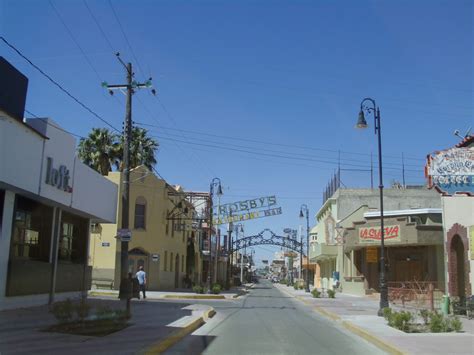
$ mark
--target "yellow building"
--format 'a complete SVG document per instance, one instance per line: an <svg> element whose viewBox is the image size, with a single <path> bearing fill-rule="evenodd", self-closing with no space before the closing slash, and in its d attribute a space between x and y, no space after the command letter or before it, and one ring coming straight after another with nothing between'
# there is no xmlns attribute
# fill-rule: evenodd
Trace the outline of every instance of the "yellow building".
<svg viewBox="0 0 474 355"><path fill-rule="evenodd" d="M191 280L199 279L201 272L200 252L199 243L200 236L192 230L192 221L195 211L193 205L186 201L184 193L180 187L173 187L164 180L157 177L144 166L140 166L130 171L130 192L129 225L132 232L132 237L129 243L129 271L135 273L140 265L147 271L148 290L167 290L184 287L184 279L187 273ZM93 226L91 237L89 259L92 269L92 284L98 287L108 287L118 289L120 276L120 261L121 243L116 237L122 218L121 189L119 189L117 216L117 224L102 224ZM112 172L106 177L121 187L122 172Z"/></svg>

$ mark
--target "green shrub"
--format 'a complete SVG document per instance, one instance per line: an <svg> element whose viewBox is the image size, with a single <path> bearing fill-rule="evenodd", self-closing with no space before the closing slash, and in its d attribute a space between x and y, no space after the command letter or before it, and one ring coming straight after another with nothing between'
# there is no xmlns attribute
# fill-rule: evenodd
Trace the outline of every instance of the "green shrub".
<svg viewBox="0 0 474 355"><path fill-rule="evenodd" d="M286 279L282 279L278 282L281 284L287 285L287 280Z"/></svg>
<svg viewBox="0 0 474 355"><path fill-rule="evenodd" d="M193 288L193 292L197 293L198 294L203 294L204 292L204 287L203 287L199 285L195 285Z"/></svg>
<svg viewBox="0 0 474 355"><path fill-rule="evenodd" d="M311 291L313 292L311 292L314 298L320 298L321 294L321 292L319 292L316 288Z"/></svg>
<svg viewBox="0 0 474 355"><path fill-rule="evenodd" d="M115 311L109 307L107 306L98 306L95 313L98 319L109 319L114 317L115 315Z"/></svg>
<svg viewBox="0 0 474 355"><path fill-rule="evenodd" d="M392 315L392 309L388 307L384 307L386 308L383 308L383 317L388 321Z"/></svg>
<svg viewBox="0 0 474 355"><path fill-rule="evenodd" d="M334 290L328 289L327 291L329 299L330 298L335 298L336 291Z"/></svg>
<svg viewBox="0 0 474 355"><path fill-rule="evenodd" d="M300 284L299 289L302 290L306 287L302 284Z"/></svg>
<svg viewBox="0 0 474 355"><path fill-rule="evenodd" d="M74 306L70 299L66 299L65 301L57 302L52 305L52 307L50 311L60 323L65 323L71 321L73 317L74 310Z"/></svg>
<svg viewBox="0 0 474 355"><path fill-rule="evenodd" d="M88 317L91 307L87 302L85 299L81 299L81 300L75 307L75 311L80 321L83 321Z"/></svg>
<svg viewBox="0 0 474 355"><path fill-rule="evenodd" d="M424 325L428 325L429 321L430 314L431 312L425 309L423 309L419 311L419 313L422 319L423 319Z"/></svg>
<svg viewBox="0 0 474 355"><path fill-rule="evenodd" d="M428 324L430 331L434 333L445 332L447 329L447 325L443 315L435 311L435 312L430 313L429 318L429 324Z"/></svg>
<svg viewBox="0 0 474 355"><path fill-rule="evenodd" d="M298 282L297 284L296 282L293 286L295 290L298 290L299 288Z"/></svg>
<svg viewBox="0 0 474 355"><path fill-rule="evenodd" d="M413 316L410 312L406 311L402 311L400 312L394 312L392 316L393 318L393 326L396 328L405 332L409 331L411 321L413 320Z"/></svg>
<svg viewBox="0 0 474 355"><path fill-rule="evenodd" d="M451 318L450 325L450 329L456 332L461 332L463 327L463 324L459 318L460 317L455 316Z"/></svg>
<svg viewBox="0 0 474 355"><path fill-rule="evenodd" d="M211 289L211 292L214 294L219 294L221 291L221 285L217 284L214 284Z"/></svg>

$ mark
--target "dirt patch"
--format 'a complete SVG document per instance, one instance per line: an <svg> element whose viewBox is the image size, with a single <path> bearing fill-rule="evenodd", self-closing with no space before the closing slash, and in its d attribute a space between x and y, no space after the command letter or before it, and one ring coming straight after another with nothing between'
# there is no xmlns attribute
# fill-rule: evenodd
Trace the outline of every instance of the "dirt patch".
<svg viewBox="0 0 474 355"><path fill-rule="evenodd" d="M125 321L113 320L91 320L93 321L76 322L57 324L41 330L47 332L65 333L70 334L76 335L91 336L102 337L121 330L131 325Z"/></svg>

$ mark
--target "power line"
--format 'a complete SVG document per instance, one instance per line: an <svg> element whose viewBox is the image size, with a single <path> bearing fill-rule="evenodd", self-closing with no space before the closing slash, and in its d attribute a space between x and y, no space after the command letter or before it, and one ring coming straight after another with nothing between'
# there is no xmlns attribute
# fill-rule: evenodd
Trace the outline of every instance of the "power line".
<svg viewBox="0 0 474 355"><path fill-rule="evenodd" d="M138 67L142 74L143 75L145 75L145 72L143 71L139 61L138 60L130 43L122 25L115 10L111 1L111 0L108 1L108 2L112 10L112 12L119 26L121 32L124 38Z"/></svg>
<svg viewBox="0 0 474 355"><path fill-rule="evenodd" d="M182 135L171 134L167 133L168 136L173 137L181 137L185 139L190 139L195 141L219 144L225 144L227 148L230 146L239 148L256 149L273 153L279 153L288 154L293 156L312 157L316 156L313 154L296 153L284 151L268 149L259 147L246 146L242 145L234 144L226 142L211 141L208 139L203 139L191 137L186 137ZM419 164L415 165L416 164L404 164L389 162L387 162L383 165L388 166L396 166L402 168L402 166L408 166L419 167ZM350 159L344 159L336 158L340 161L345 161L365 163L370 163L366 160ZM406 169L406 171L413 171L413 169ZM368 171L365 168L364 171Z"/></svg>
<svg viewBox="0 0 474 355"><path fill-rule="evenodd" d="M83 0L83 2L92 18L96 24L100 31L102 35L108 44L112 52L115 52L114 48L112 44L108 38L99 22L94 15L86 0Z"/></svg>
<svg viewBox="0 0 474 355"><path fill-rule="evenodd" d="M371 156L367 153L357 152L353 152L331 149L312 147L306 146L277 143L252 139L223 135L219 135L200 131L184 130L184 129L168 127L161 127L169 130L180 131L186 133L196 134L224 139L227 139L243 141L254 143L284 147L317 151L336 153L340 152L346 154L352 155ZM144 126L153 127L157 127L153 125L141 122L135 122L135 124ZM386 155L384 153L383 157L385 158L400 159L400 156ZM405 156L405 160L406 159L421 161L425 161L425 159L410 157Z"/></svg>
<svg viewBox="0 0 474 355"><path fill-rule="evenodd" d="M64 27L73 41L79 49L85 59L89 65L96 75L100 83L102 79L83 49L69 28L66 23L61 16L59 12L52 2L52 0L49 0L49 4L53 9L55 13Z"/></svg>
<svg viewBox="0 0 474 355"><path fill-rule="evenodd" d="M255 155L287 159L292 159L312 162L316 162L325 164L338 165L338 161L331 161L318 159L304 158L305 157L269 153L258 152L251 150L235 148L227 147L211 144L191 142L167 137L159 136L156 135L151 137L153 137L161 139L179 142L186 144L201 146L217 149L224 150L232 151ZM345 163L344 166L350 166L360 168L364 168L367 166L358 164ZM390 167L384 166L385 169L399 170L399 168ZM410 171L417 172L416 170L408 170ZM251 147L247 149L252 149ZM283 154L288 154L287 152Z"/></svg>
<svg viewBox="0 0 474 355"><path fill-rule="evenodd" d="M74 136L82 139L83 137L84 139L86 138L82 136L64 129L61 127L52 123L52 122L45 118L40 117L34 114L30 111L26 109L25 108L25 112L26 112L30 115L46 123L46 124L51 126L59 130Z"/></svg>
<svg viewBox="0 0 474 355"><path fill-rule="evenodd" d="M73 95L60 84L52 78L36 65L29 59L19 50L14 46L7 41L2 35L0 38L3 42L20 56L45 77L52 83L73 100L82 107L90 113L95 117L111 128L115 131L120 133L120 131L94 111Z"/></svg>

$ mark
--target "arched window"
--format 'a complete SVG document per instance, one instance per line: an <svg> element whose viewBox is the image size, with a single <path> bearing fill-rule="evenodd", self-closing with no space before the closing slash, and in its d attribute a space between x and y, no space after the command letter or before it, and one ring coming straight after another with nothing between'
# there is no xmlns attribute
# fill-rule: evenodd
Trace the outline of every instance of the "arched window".
<svg viewBox="0 0 474 355"><path fill-rule="evenodd" d="M137 229L146 229L146 201L144 197L141 196L136 198L135 205L135 209L134 228Z"/></svg>

